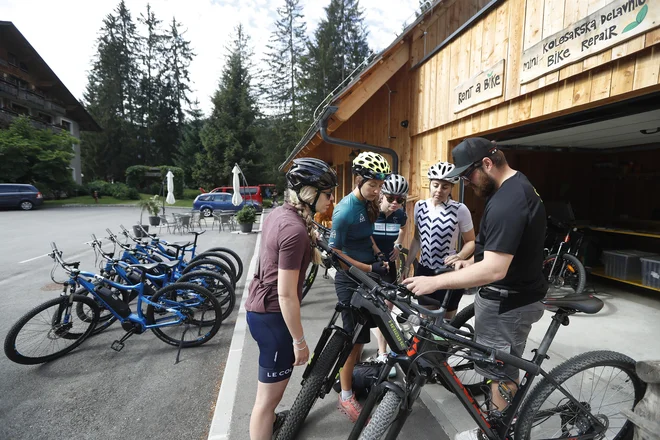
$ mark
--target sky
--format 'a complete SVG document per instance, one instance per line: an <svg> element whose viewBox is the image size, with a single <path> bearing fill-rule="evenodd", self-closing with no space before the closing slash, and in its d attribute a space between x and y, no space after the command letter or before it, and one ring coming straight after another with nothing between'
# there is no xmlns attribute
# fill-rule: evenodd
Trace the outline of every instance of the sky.
<svg viewBox="0 0 660 440"><path fill-rule="evenodd" d="M168 24L174 16L187 30L185 35L197 55L190 68L193 92L192 99L198 99L202 110L208 115L212 109L211 96L217 88L225 60L225 48L236 25L242 23L251 39L255 64L259 64L278 17L276 9L284 4L284 0L150 0L150 4L157 18ZM47 63L73 95L81 100L87 83L87 76L96 48L96 41L103 18L115 9L120 0L0 0L0 21L11 21ZM378 52L390 45L402 30L404 22L410 24L415 20L414 12L419 4L419 0L359 0L369 34L368 39L371 48ZM310 37L319 21L325 14L324 7L328 6L330 0L300 0ZM126 4L134 19L146 11L147 0L126 0Z"/></svg>

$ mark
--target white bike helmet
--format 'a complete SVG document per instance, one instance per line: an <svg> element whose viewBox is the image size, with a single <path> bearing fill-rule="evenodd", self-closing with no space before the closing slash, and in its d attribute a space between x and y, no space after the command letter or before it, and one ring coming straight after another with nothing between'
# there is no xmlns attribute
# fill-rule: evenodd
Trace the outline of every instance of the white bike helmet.
<svg viewBox="0 0 660 440"><path fill-rule="evenodd" d="M407 196L409 189L409 185L405 178L401 175L395 174L391 174L386 178L382 187L382 193L389 195L398 195Z"/></svg>
<svg viewBox="0 0 660 440"><path fill-rule="evenodd" d="M429 180L444 180L448 182L454 184L460 180L459 176L448 178L443 177L448 174L455 168L454 164L447 162L440 162L431 166L428 171L428 176Z"/></svg>

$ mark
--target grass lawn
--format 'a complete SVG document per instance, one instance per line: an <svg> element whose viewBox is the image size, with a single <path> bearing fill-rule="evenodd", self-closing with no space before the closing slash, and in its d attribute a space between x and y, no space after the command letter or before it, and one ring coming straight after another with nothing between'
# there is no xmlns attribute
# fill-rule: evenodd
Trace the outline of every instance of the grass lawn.
<svg viewBox="0 0 660 440"><path fill-rule="evenodd" d="M68 204L95 204L93 197L89 195L84 195L86 196L73 197L65 199L55 200L46 200L44 203L49 206L54 206ZM104 196L98 199L98 204L108 205L119 204L135 204L136 200L121 200L108 196ZM174 205L165 204L166 207L170 206L187 207L192 208L193 199L177 199ZM152 197L151 195L140 193L140 198L144 199ZM184 196L192 195L184 192Z"/></svg>

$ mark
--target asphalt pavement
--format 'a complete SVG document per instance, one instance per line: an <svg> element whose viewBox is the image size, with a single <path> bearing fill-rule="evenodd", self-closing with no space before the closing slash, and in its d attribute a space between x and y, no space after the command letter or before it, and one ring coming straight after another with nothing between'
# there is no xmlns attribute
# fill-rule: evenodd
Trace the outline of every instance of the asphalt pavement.
<svg viewBox="0 0 660 440"><path fill-rule="evenodd" d="M223 375L237 314L235 310L212 340L200 347L182 350L180 363L175 365L177 349L162 342L150 332L130 337L121 353L110 349L111 343L125 334L117 323L104 332L85 341L82 345L60 359L42 365L28 366L15 364L0 353L0 439L77 439L122 438L206 439ZM94 254L85 243L93 232L100 238L106 236L105 227L117 232L120 223L129 228L140 218L138 208L94 207L90 208L47 208L29 212L0 210L0 297L3 301L0 311L0 341L4 342L5 337L11 326L24 314L37 305L58 295L61 289L50 280L51 260L44 256L50 249L49 242L55 241L67 260L81 260L81 269L94 270ZM243 235L227 232L211 231L209 221L209 230L199 239L199 251L216 245L234 249L242 259L247 271L254 249L257 234ZM238 306L246 277L245 272L236 289ZM188 236L163 234L164 238L174 241L186 240ZM58 269L55 279L64 280L64 273Z"/></svg>

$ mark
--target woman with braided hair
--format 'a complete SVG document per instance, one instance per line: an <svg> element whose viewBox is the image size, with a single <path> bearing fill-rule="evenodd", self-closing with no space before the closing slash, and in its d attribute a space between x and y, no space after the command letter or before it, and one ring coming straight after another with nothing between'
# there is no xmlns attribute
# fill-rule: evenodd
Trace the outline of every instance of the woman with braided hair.
<svg viewBox="0 0 660 440"><path fill-rule="evenodd" d="M329 246L342 255L353 265L365 272L374 272L382 276L387 276L389 266L386 259L378 259L375 254L372 240L373 228L380 212L378 201L383 183L391 172L389 164L380 154L369 152L362 152L353 161L352 170L355 177L355 188L336 205L332 219L332 229L329 242ZM359 359L364 344L370 341L369 327L365 326L357 338L354 348L340 371L341 392L339 396L338 408L355 423L362 408L352 393L352 376L355 364ZM344 271L338 271L335 277L335 288L339 301L349 305L352 295L358 286ZM342 315L343 327L350 335L354 332L355 324L351 310L343 310Z"/></svg>
<svg viewBox="0 0 660 440"><path fill-rule="evenodd" d="M252 336L259 346L259 368L257 394L250 421L250 440L270 440L273 434L283 423L286 412L275 414L275 409L281 400L294 366L305 365L309 357L309 349L306 343L301 321L300 308L305 272L311 261L321 264L321 257L316 247L316 233L313 222L315 212L324 212L332 202L334 189L337 185L337 174L323 161L311 158L295 159L286 176L288 187L286 191L284 204L271 212L263 223L258 269L250 285L245 307L247 311L247 321Z"/></svg>

